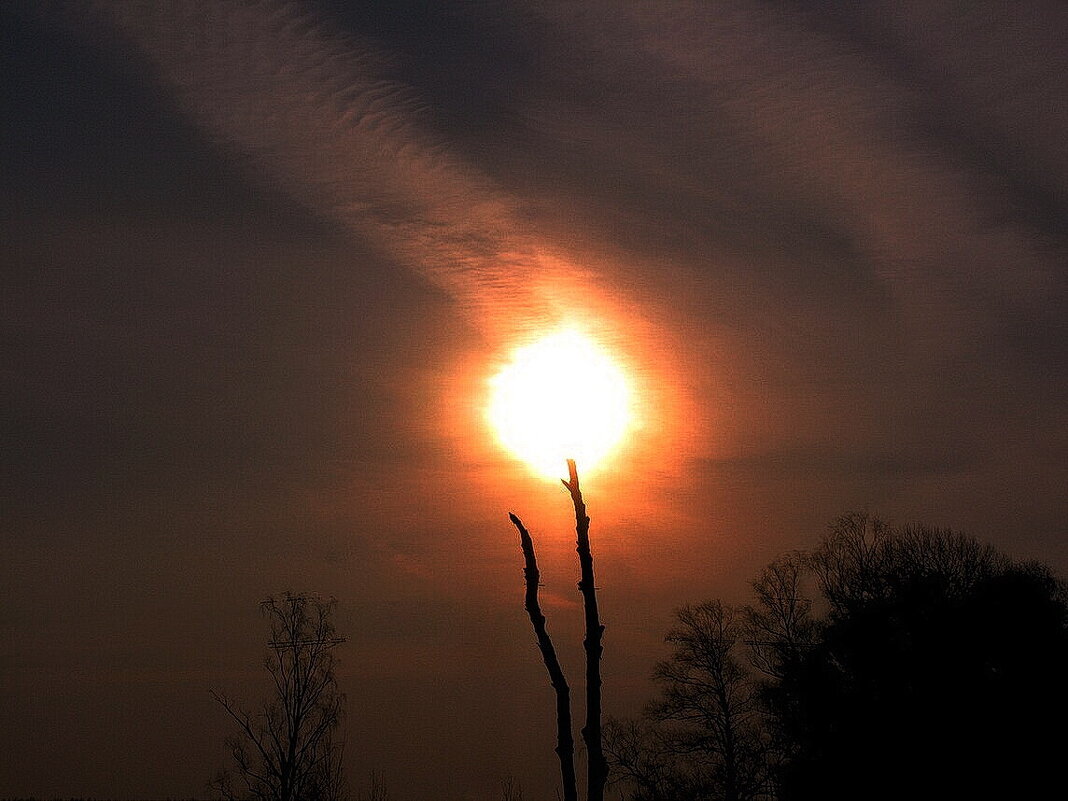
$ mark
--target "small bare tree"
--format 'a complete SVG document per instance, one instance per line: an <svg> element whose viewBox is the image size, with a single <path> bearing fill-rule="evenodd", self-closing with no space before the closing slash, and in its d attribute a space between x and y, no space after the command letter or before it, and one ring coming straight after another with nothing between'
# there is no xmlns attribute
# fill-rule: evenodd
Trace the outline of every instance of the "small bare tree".
<svg viewBox="0 0 1068 801"><path fill-rule="evenodd" d="M674 648L670 658L657 664L654 678L663 685L660 698L649 706L643 721L612 721L608 730L607 749L619 779L632 787L632 801L701 801L712 798L727 801L758 801L772 796L769 754L758 687L740 656L748 633L741 610L713 601L684 607L677 612L678 624L665 638Z"/></svg>
<svg viewBox="0 0 1068 801"><path fill-rule="evenodd" d="M671 724L669 742L676 752L703 764L703 783L709 796L730 801L750 801L767 796L769 783L766 741L762 734L762 711L757 690L737 652L746 631L742 616L736 608L714 601L686 606L677 611L678 625L669 632L665 640L673 646L672 657L657 664L654 676L663 686L662 698L649 707L654 719Z"/></svg>
<svg viewBox="0 0 1068 801"><path fill-rule="evenodd" d="M222 772L211 785L228 801L341 801L346 797L342 766L343 743L337 735L345 697L337 690L334 648L344 640L337 636L331 617L337 601L286 592L282 597L269 597L261 603L261 611L269 621L270 632L264 664L273 682L273 693L254 715L226 696L212 691L212 695L239 726L239 734L228 739L235 770Z"/></svg>

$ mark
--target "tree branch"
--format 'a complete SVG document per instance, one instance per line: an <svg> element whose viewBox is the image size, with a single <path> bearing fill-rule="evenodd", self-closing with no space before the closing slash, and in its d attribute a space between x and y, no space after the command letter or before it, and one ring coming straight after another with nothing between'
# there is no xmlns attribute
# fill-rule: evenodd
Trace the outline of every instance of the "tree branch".
<svg viewBox="0 0 1068 801"><path fill-rule="evenodd" d="M589 520L581 493L575 460L569 459L567 463L569 471L569 480L561 480L571 495L575 511L577 539L577 551L580 564L580 579L578 586L583 598L585 615L586 691L586 724L582 730L582 735L587 748L588 768L587 801L603 801L604 790L607 779L608 767L603 751L601 724L601 689L600 660L603 650L601 643L604 627L600 622L597 604L592 552L589 537Z"/></svg>
<svg viewBox="0 0 1068 801"><path fill-rule="evenodd" d="M557 743L556 752L559 757L563 787L564 801L577 801L577 782L574 764L574 744L570 703L570 690L546 627L546 620L540 608L538 593L540 574L537 564L532 538L517 515L509 513L509 518L519 533L525 566L524 573L526 586L525 607L535 632L538 646L555 692L557 705Z"/></svg>

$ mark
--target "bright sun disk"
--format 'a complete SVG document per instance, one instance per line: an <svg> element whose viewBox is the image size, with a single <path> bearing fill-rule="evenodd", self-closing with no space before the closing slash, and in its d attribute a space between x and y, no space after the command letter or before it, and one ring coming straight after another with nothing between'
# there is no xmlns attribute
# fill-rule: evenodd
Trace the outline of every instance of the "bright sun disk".
<svg viewBox="0 0 1068 801"><path fill-rule="evenodd" d="M620 444L632 423L632 395L630 382L606 350L588 337L574 330L566 330L545 337L516 351L510 363L491 380L491 397L487 416L501 444L539 474L554 478L560 475L567 458L575 459L581 471L590 473Z"/></svg>

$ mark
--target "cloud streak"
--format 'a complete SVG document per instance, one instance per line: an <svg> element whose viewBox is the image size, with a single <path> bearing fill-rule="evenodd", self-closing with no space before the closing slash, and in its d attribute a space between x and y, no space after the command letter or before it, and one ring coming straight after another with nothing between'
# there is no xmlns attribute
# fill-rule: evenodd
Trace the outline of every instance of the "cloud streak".
<svg viewBox="0 0 1068 801"><path fill-rule="evenodd" d="M374 44L331 26L309 9L286 2L245 3L188 1L179 3L100 3L97 7L156 64L200 122L218 138L250 155L257 167L307 205L375 242L386 254L444 289L485 333L537 327L562 315L560 287L582 282L579 269L547 255L545 249L519 221L516 204L492 180L437 141L420 122L425 112L417 92L387 76L391 57Z"/></svg>
<svg viewBox="0 0 1068 801"><path fill-rule="evenodd" d="M930 28L918 32L907 10L884 9L876 19L899 35L891 54L866 47L848 29L831 31L817 12L756 3L674 3L669 5L553 4L547 15L569 44L582 41L593 52L602 97L616 98L629 91L632 101L623 120L612 100L571 116L548 102L546 117L555 121L579 118L586 129L617 127L631 140L628 149L611 137L614 158L631 157L633 174L647 173L719 204L741 227L761 227L766 238L785 235L816 255L830 256L888 291L918 337L974 339L981 323L1004 314L1050 319L1051 299L1065 296L1065 274L1054 253L1064 254L1063 230L1050 232L1017 195L996 162L977 163L966 158L966 138L1005 150L1007 116L1020 117L1033 171L1063 187L1063 150L1056 145L1068 130L1061 112L1045 115L1046 106L1064 107L1063 48L1052 47L1039 19L1067 28L1064 12L1048 7L1022 9L1010 36L1000 34L996 3L957 7L956 14L930 15ZM935 132L930 121L945 113L950 96L962 107ZM968 102L991 97L1008 100L993 114ZM561 66L560 81L578 73L574 62ZM734 210L725 194L744 193ZM818 246L820 232L839 252ZM789 237L792 223L807 231ZM935 50L936 36L949 46ZM1031 35L1035 49L1022 45Z"/></svg>
<svg viewBox="0 0 1068 801"><path fill-rule="evenodd" d="M15 796L194 795L225 734L196 677L207 652L215 667L256 665L255 600L285 585L338 592L357 657L350 666L362 700L352 722L360 766L382 764L407 797L442 797L441 772L465 765L451 796L490 797L502 769L552 776L509 723L547 710L516 585L516 548L502 510L519 501L538 527L550 600L574 597L570 506L495 450L474 414L488 374L513 340L575 314L639 362L634 381L653 414L679 430L642 432L656 452L631 454L589 486L610 621L615 712L637 707L674 605L703 597L745 598L748 578L779 551L810 546L828 520L851 508L964 529L1015 554L1068 565L1065 497L1068 436L1068 95L1068 9L1062 2L758 0L647 2L250 0L60 0L0 4L5 111L0 249L7 348L2 504L15 547L6 563L8 641L20 646L6 752ZM124 730L141 734L169 715L172 740L83 737L119 707ZM174 667L169 700L106 672L117 663L155 681L162 658ZM493 722L459 734L456 718ZM561 632L580 661L581 634ZM134 766L116 779L116 757Z"/></svg>
<svg viewBox="0 0 1068 801"><path fill-rule="evenodd" d="M1064 55L1048 31L1068 29L1068 19L1058 6L1038 3L1021 10L1008 33L998 3L958 4L938 13L920 9L839 10L835 4L571 3L506 4L496 11L507 24L526 23L525 41L536 54L513 91L497 89L505 109L496 127L448 137L437 118L430 59L403 70L405 54L325 11L283 1L97 4L97 8L153 61L203 126L241 151L289 193L443 289L485 337L506 343L565 319L581 316L611 338L636 340L662 364L677 362L691 398L715 396L726 408L745 408L744 426L717 419L706 403L701 425L682 436L705 456L733 437L733 449L760 450L781 437L803 438L821 452L841 416L858 416L847 449L899 451L900 430L917 439L903 447L925 449L932 433L914 421L920 408L951 451L976 433L947 434L961 425L952 409L976 393L1001 397L990 409L1020 407L1015 390L1047 395L1058 390L1028 368L1037 347L1040 367L1063 358L1063 305L1067 301L1064 184ZM472 3L458 7L469 21L491 12ZM909 399L887 394L888 384L909 388ZM703 364L721 363L710 384ZM985 351L992 363L976 367L976 354ZM474 95L486 77L470 75Z"/></svg>

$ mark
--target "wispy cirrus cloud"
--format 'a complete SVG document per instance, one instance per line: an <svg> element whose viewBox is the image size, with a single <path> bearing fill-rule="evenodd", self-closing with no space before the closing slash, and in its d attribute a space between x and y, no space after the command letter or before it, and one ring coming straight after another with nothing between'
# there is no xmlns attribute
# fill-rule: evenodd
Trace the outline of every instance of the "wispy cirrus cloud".
<svg viewBox="0 0 1068 801"><path fill-rule="evenodd" d="M594 152L604 142L617 166L629 158L629 174L684 191L706 211L713 247L722 253L738 242L749 270L787 279L783 265L750 243L780 239L798 258L793 268L813 278L826 261L888 292L917 338L972 341L990 321L1007 314L1051 321L1054 300L1065 297L1063 226L1051 230L1047 216L1008 173L1021 160L1051 185L1064 184L1063 140L1068 124L1059 110L1068 100L1063 78L1066 56L1048 31L1068 27L1064 11L1045 3L1009 12L995 4L961 4L942 12L891 8L857 13L752 2L721 4L687 2L667 4L548 4L545 13L566 44L557 54L561 97L581 98L565 115L548 91L532 113L558 136L577 140ZM589 73L563 51L581 41ZM993 157L977 161L974 150L982 145Z"/></svg>
<svg viewBox="0 0 1068 801"><path fill-rule="evenodd" d="M849 417L847 450L919 448L940 437L948 450L981 448L981 432L1008 409L1023 418L1034 413L1019 398L1058 392L1046 379L1063 328L1068 240L1059 222L1064 115L1042 109L1064 103L1063 56L1048 32L1068 27L1058 8L1038 2L1018 13L1009 29L997 3L960 4L938 13L915 9L839 10L829 4L551 3L459 8L472 19L495 13L531 20L529 80L509 96L500 127L450 136L431 100L433 61L426 57L415 71L395 68L405 54L324 9L284 2L101 3L98 7L156 64L204 126L313 209L336 220L446 291L484 332L506 339L577 311L577 294L592 306L626 308L629 321L652 320L688 353L659 349L661 356L684 358L691 393L739 410L734 423L721 425L720 441L747 433L752 449L788 436L821 447ZM985 423L954 413L965 402ZM472 74L471 95L485 78Z"/></svg>
<svg viewBox="0 0 1068 801"><path fill-rule="evenodd" d="M175 3L98 3L95 8L153 61L200 123L219 139L247 154L259 170L314 210L371 239L386 254L444 289L485 333L528 328L562 316L560 283L582 282L579 269L547 255L545 246L521 222L516 200L500 190L488 176L450 150L423 125L424 109L418 92L389 77L390 55L377 44L337 27L310 8L291 2L240 3L191 1Z"/></svg>

